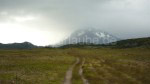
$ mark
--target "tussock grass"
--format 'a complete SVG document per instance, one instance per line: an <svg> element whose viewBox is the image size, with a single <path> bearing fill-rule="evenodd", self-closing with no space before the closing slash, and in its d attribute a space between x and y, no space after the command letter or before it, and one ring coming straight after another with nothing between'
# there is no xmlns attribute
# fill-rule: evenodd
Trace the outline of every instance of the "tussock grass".
<svg viewBox="0 0 150 84"><path fill-rule="evenodd" d="M62 84L65 76L66 72L69 68L75 62L76 58L80 58L80 61L75 67L73 71L73 75L72 82L74 84L81 84L83 83L79 74L79 68L81 64L83 57L85 60L85 62L83 66L83 74L90 84L150 84L150 50L146 48L133 48L119 49L101 48L97 49L87 48L82 48L50 49L46 49L42 48L44 49L23 50L0 50L0 83L3 84L17 83L20 84Z"/></svg>
<svg viewBox="0 0 150 84"><path fill-rule="evenodd" d="M45 49L36 49L34 50L0 50L0 84L8 84L12 83L23 84L60 84L62 83L64 79L65 73L69 67L73 64L74 60L75 60L73 56L68 56L67 52L63 50L55 49L51 50Z"/></svg>
<svg viewBox="0 0 150 84"><path fill-rule="evenodd" d="M84 74L91 84L149 84L150 82L150 54L149 50L145 49L131 48L133 49L107 49L89 50L85 50L88 51L88 56L86 56L86 62L84 66Z"/></svg>

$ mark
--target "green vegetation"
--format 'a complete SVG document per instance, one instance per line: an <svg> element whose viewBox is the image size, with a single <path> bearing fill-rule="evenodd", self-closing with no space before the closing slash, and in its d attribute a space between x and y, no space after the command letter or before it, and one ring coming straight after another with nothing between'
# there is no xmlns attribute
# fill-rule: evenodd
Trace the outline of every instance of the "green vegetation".
<svg viewBox="0 0 150 84"><path fill-rule="evenodd" d="M83 75L86 80L88 80L89 84L150 84L150 50L147 48L128 48L124 49L110 48L76 48L56 49L40 48L42 49L22 50L0 50L0 84L53 84L63 84L66 73L70 67L74 64L77 58L80 60L75 66L73 69L72 80L72 84L83 84L83 79L82 81L81 75L79 75L80 66L82 65L84 59L85 61L82 67L83 69Z"/></svg>
<svg viewBox="0 0 150 84"><path fill-rule="evenodd" d="M29 42L25 42L21 43L17 43L5 44L0 43L0 49L27 49L38 48L38 46L36 46Z"/></svg>
<svg viewBox="0 0 150 84"><path fill-rule="evenodd" d="M150 48L150 38L136 38L138 39L134 39L122 40L115 43L116 44L115 47L120 48L128 48L139 47Z"/></svg>
<svg viewBox="0 0 150 84"><path fill-rule="evenodd" d="M69 67L74 63L75 59L73 56L69 56L66 51L57 49L36 49L32 50L0 50L0 84L60 84L63 82L65 74L68 68Z"/></svg>
<svg viewBox="0 0 150 84"><path fill-rule="evenodd" d="M111 43L107 44L96 44L88 43L84 43L70 44L59 47L62 48L132 48L139 47L146 48L150 48L150 37L146 38L141 38L131 39L123 40Z"/></svg>
<svg viewBox="0 0 150 84"><path fill-rule="evenodd" d="M150 50L146 49L99 49L95 50L83 50L82 53L84 52L85 54L86 61L84 65L84 74L87 79L88 81L89 79L90 84L149 84L150 82Z"/></svg>
<svg viewBox="0 0 150 84"><path fill-rule="evenodd" d="M81 66L81 60L79 60L79 64L78 62L73 71L73 75L72 84L82 84L82 80L79 74L80 64Z"/></svg>

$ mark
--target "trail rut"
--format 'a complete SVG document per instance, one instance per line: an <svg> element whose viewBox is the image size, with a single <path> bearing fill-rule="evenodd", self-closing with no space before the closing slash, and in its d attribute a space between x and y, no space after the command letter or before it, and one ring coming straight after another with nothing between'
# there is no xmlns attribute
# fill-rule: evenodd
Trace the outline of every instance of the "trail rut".
<svg viewBox="0 0 150 84"><path fill-rule="evenodd" d="M76 61L69 69L66 73L65 79L63 84L72 84L71 79L72 81L72 73L74 68L79 62L79 58L77 58Z"/></svg>
<svg viewBox="0 0 150 84"><path fill-rule="evenodd" d="M83 64L85 63L85 59L83 59L82 62L81 66L80 64L79 75L80 75L83 82L83 84L89 84L88 80L86 79L85 78L83 74Z"/></svg>

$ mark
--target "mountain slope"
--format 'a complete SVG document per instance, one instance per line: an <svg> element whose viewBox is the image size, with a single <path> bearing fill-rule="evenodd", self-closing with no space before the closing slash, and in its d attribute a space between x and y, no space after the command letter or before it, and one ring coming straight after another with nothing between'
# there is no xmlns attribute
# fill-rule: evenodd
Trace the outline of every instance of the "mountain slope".
<svg viewBox="0 0 150 84"><path fill-rule="evenodd" d="M0 49L26 49L37 48L37 46L33 45L34 44L27 42L23 42L25 43L16 43L8 44L4 44L0 43Z"/></svg>
<svg viewBox="0 0 150 84"><path fill-rule="evenodd" d="M141 46L145 47L149 47L150 49L150 37L146 37L148 38L142 38L130 39L118 41L114 43L116 47L120 48L124 48L137 47L143 47Z"/></svg>
<svg viewBox="0 0 150 84"><path fill-rule="evenodd" d="M79 48L139 48L137 47L141 48L139 47L146 48L150 49L150 37L146 37L144 38L138 38L130 39L122 40L115 42L114 42L107 44L80 44L82 43L74 44L69 44L61 46L60 48L70 48L74 47Z"/></svg>
<svg viewBox="0 0 150 84"><path fill-rule="evenodd" d="M76 31L72 34L67 39L63 41L63 44L71 44L82 43L86 43L101 44L105 44L118 41L119 39L116 37L108 33L102 31L98 29L90 28L88 29L81 29Z"/></svg>

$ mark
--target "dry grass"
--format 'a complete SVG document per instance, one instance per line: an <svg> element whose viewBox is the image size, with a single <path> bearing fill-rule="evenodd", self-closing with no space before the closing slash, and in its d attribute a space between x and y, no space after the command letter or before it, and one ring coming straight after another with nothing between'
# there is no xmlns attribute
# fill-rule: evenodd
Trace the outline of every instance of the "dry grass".
<svg viewBox="0 0 150 84"><path fill-rule="evenodd" d="M73 72L73 76L72 80L73 84L82 84L82 81L80 76L79 75L78 71L82 61L82 58L85 58L85 62L83 68L83 73L85 77L89 82L91 84L150 84L150 50L148 49L141 48L119 49L111 49L107 48L93 49L87 49L71 48L69 49L45 49L23 50L0 50L0 83L5 84L15 83L22 84L60 84L63 82L65 75L66 72L69 68L75 61L77 57L81 60L79 64L74 68Z"/></svg>
<svg viewBox="0 0 150 84"><path fill-rule="evenodd" d="M66 70L71 66L74 61L75 61L73 56L68 56L67 52L63 50L55 49L51 50L45 49L37 49L35 50L0 50L0 84L8 84L12 83L16 84L59 84L63 82Z"/></svg>
<svg viewBox="0 0 150 84"><path fill-rule="evenodd" d="M87 50L83 52L86 52L85 57L86 55L86 62L84 65L84 74L91 84L149 84L150 82L150 50L144 49L107 49L100 49L96 50L91 50L90 49L88 53Z"/></svg>

